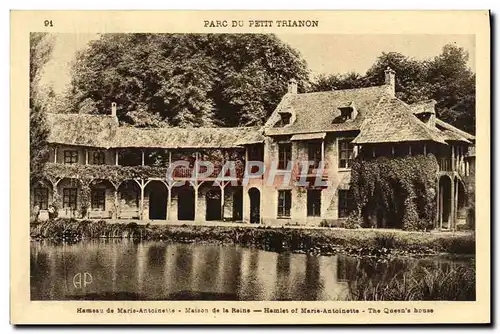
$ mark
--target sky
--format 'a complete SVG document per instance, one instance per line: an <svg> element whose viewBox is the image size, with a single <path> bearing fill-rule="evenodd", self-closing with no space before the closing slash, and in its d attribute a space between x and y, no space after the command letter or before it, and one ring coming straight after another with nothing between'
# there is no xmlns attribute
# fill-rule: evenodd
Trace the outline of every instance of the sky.
<svg viewBox="0 0 500 334"><path fill-rule="evenodd" d="M364 74L382 52L399 52L407 56L420 60L434 57L440 54L444 45L454 43L463 48L469 52L469 66L475 71L475 40L474 35L407 35L403 34L379 35L299 34L277 34L279 38L300 52L302 56L307 62L313 77L319 74L344 73L353 71ZM57 93L61 93L70 82L69 65L78 50L85 48L89 41L99 38L97 34L56 34L52 59L46 64L41 80L41 84L52 85Z"/></svg>

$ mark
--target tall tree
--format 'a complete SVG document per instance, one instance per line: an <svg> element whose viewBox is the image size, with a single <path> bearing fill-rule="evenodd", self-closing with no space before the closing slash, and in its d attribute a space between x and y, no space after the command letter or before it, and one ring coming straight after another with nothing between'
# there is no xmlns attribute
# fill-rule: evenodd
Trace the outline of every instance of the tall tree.
<svg viewBox="0 0 500 334"><path fill-rule="evenodd" d="M306 64L298 52L283 43L273 35L262 34L104 34L79 54L72 66L72 87L69 96L75 112L81 112L83 108L92 113L107 113L113 100L118 104L118 116L120 121L141 126L171 125L176 126L223 126L258 125L264 122L286 91L287 82L292 78L299 80L302 89L307 83L308 74Z"/></svg>
<svg viewBox="0 0 500 334"><path fill-rule="evenodd" d="M30 67L29 71L30 75L30 96L29 100L30 114L30 178L35 179L40 176L41 166L47 159L48 155L47 138L49 134L49 129L47 125L45 111L42 106L40 95L39 79L44 66L50 58L53 48L53 40L50 35L43 33L30 33Z"/></svg>
<svg viewBox="0 0 500 334"><path fill-rule="evenodd" d="M412 103L427 98L428 94L428 85L426 82L426 68L425 63L408 57L396 52L383 52L366 73L365 79L372 85L379 85L384 83L385 79L385 70L389 67L396 72L396 87L397 97L408 103Z"/></svg>
<svg viewBox="0 0 500 334"><path fill-rule="evenodd" d="M475 75L467 65L469 55L464 49L453 44L445 45L441 54L437 56L431 61L428 62L427 75L426 80L429 86L430 93L429 96L437 101L436 107L439 115L443 120L447 121L468 132L475 133Z"/></svg>

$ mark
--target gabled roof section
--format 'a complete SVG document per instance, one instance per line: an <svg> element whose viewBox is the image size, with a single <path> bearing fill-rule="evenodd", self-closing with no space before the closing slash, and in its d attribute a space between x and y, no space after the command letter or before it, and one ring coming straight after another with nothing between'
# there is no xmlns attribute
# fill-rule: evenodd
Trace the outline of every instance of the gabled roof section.
<svg viewBox="0 0 500 334"><path fill-rule="evenodd" d="M382 98L378 104L366 119L361 128L360 134L352 142L358 144L392 143L418 141L431 141L446 144L445 140L438 130L429 127L419 120L413 113L410 107L402 101L396 98Z"/></svg>
<svg viewBox="0 0 500 334"><path fill-rule="evenodd" d="M283 135L320 132L349 131L359 130L366 115L370 110L374 108L382 97L388 97L392 96L390 85L383 85L372 87L332 91L298 94L286 94L264 126L265 135ZM296 117L294 123L285 127L273 127L279 120L279 113L283 110L292 109ZM340 108L351 105L355 105L358 114L355 119L344 121L340 120Z"/></svg>
<svg viewBox="0 0 500 334"><path fill-rule="evenodd" d="M52 143L103 148L234 148L252 144L261 143L265 140L259 127L211 128L180 128L176 127L166 128L140 128L129 126L118 126L117 118L107 115L61 114L46 114L50 131L48 142Z"/></svg>

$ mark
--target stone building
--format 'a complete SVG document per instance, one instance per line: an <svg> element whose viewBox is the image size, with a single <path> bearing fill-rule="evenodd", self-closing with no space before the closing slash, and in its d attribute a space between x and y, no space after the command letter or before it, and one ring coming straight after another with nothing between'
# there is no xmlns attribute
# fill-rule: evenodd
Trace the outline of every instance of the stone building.
<svg viewBox="0 0 500 334"><path fill-rule="evenodd" d="M384 85L365 88L298 94L295 80L289 82L288 91L263 127L213 128L140 128L118 125L115 103L109 115L48 114L50 157L45 167L45 178L31 185L31 205L39 210L39 219L46 219L51 203L57 208L59 217L102 219L137 219L157 222L196 221L238 221L269 224L303 224L318 225L322 220L339 221L346 218L351 197L349 190L351 162L357 155L376 156L398 156L434 153L440 166L436 176L436 198L437 210L435 226L442 229L454 228L465 219L467 184L474 180L474 137L437 118L433 99L408 105L395 96L395 72L387 68ZM309 185L300 184L297 180L309 181ZM172 167L178 161L183 162L182 166ZM206 167L205 162L211 162L213 167Z"/></svg>

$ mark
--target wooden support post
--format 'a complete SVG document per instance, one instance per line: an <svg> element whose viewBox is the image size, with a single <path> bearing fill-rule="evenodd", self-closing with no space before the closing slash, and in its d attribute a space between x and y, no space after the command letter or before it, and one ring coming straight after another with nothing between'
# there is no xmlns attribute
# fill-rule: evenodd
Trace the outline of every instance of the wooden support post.
<svg viewBox="0 0 500 334"><path fill-rule="evenodd" d="M437 181L436 194L436 216L435 227L438 228L439 226L440 208L440 194L439 177Z"/></svg>
<svg viewBox="0 0 500 334"><path fill-rule="evenodd" d="M225 198L224 200L225 192L225 186L224 182L220 183L219 184L219 185L221 189L221 221L224 221L224 206Z"/></svg>
<svg viewBox="0 0 500 334"><path fill-rule="evenodd" d="M141 150L141 165L144 166L145 164L145 155L144 150Z"/></svg>
<svg viewBox="0 0 500 334"><path fill-rule="evenodd" d="M194 152L194 168L193 175L195 180L198 180L198 155L198 151ZM196 184L198 184L198 181L197 182Z"/></svg>
<svg viewBox="0 0 500 334"><path fill-rule="evenodd" d="M167 186L167 204L166 219L167 221L170 220L171 202L171 197L172 187Z"/></svg>
<svg viewBox="0 0 500 334"><path fill-rule="evenodd" d="M450 202L451 200L450 207L450 212L449 217L448 228L450 229L454 228L455 222L455 181L451 181L451 190L450 195L451 197Z"/></svg>
<svg viewBox="0 0 500 334"><path fill-rule="evenodd" d="M144 190L146 185L143 179L141 179L140 182L136 180L136 183L138 183L141 192L140 197L140 202L139 215L139 219L141 220L143 219L144 207Z"/></svg>
<svg viewBox="0 0 500 334"><path fill-rule="evenodd" d="M412 150L411 145L407 146L409 147L409 154L411 157L412 153Z"/></svg>
<svg viewBox="0 0 500 334"><path fill-rule="evenodd" d="M427 146L428 145L424 144L423 149L424 156L428 155L427 154Z"/></svg>
<svg viewBox="0 0 500 334"><path fill-rule="evenodd" d="M394 145L391 145L391 153L394 158L395 152L395 150Z"/></svg>
<svg viewBox="0 0 500 334"><path fill-rule="evenodd" d="M85 149L85 165L88 165L89 156L88 151L88 149Z"/></svg>
<svg viewBox="0 0 500 334"><path fill-rule="evenodd" d="M119 188L115 187L114 192L114 197L115 213L113 218L115 219L119 219L119 208L118 193L118 189Z"/></svg>
<svg viewBox="0 0 500 334"><path fill-rule="evenodd" d="M195 182L197 183L193 184L194 192L194 202L195 200L194 207L194 220L196 221L198 209L198 184L196 180Z"/></svg>
<svg viewBox="0 0 500 334"><path fill-rule="evenodd" d="M321 161L324 166L325 154L325 139L323 138L321 142Z"/></svg>
<svg viewBox="0 0 500 334"><path fill-rule="evenodd" d="M453 230L456 230L458 215L458 180L457 178L455 183L454 181L454 202L453 211Z"/></svg>
<svg viewBox="0 0 500 334"><path fill-rule="evenodd" d="M52 162L57 163L57 157L58 149L56 145L54 148L54 161Z"/></svg>
<svg viewBox="0 0 500 334"><path fill-rule="evenodd" d="M464 148L465 147L461 146L460 153L460 169L461 173L465 173L465 169L464 158L465 154L464 152Z"/></svg>
<svg viewBox="0 0 500 334"><path fill-rule="evenodd" d="M115 165L118 166L119 164L119 152L117 148L115 151Z"/></svg>
<svg viewBox="0 0 500 334"><path fill-rule="evenodd" d="M455 146L452 145L451 148L451 165L452 171L455 171Z"/></svg>
<svg viewBox="0 0 500 334"><path fill-rule="evenodd" d="M357 145L355 145L354 148L353 152L354 154L354 158L358 157L359 153L361 149L361 146Z"/></svg>

